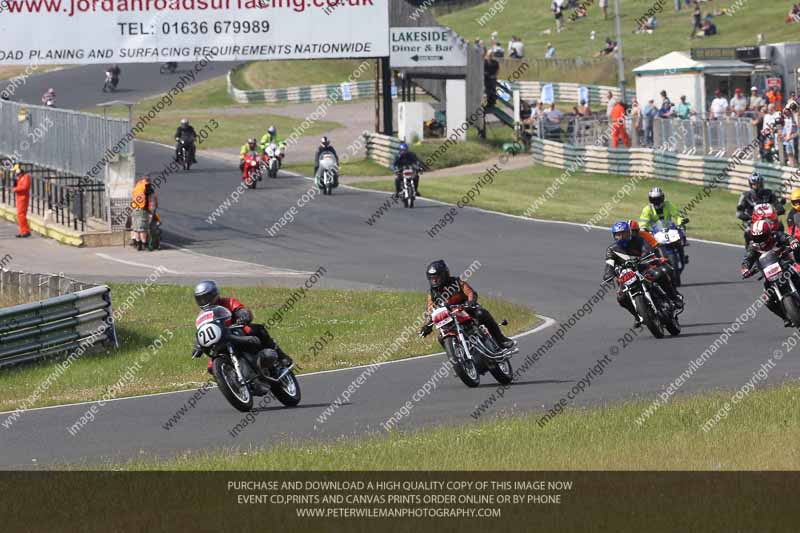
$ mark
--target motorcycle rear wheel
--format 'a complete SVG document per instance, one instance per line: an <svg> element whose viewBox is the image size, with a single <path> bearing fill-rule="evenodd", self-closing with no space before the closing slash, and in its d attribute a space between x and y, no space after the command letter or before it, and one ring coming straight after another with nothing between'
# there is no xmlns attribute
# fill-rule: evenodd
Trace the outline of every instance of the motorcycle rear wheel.
<svg viewBox="0 0 800 533"><path fill-rule="evenodd" d="M473 361L466 359L461 345L456 337L447 337L444 342L445 350L453 365L455 372L464 384L471 388L479 387L480 383L480 376L476 367Z"/></svg>
<svg viewBox="0 0 800 533"><path fill-rule="evenodd" d="M664 337L663 327L644 296L641 294L635 298L636 307L642 318L644 323L654 337L660 339Z"/></svg>
<svg viewBox="0 0 800 533"><path fill-rule="evenodd" d="M234 368L230 362L221 357L219 357L213 360L212 369L220 391L226 399L233 407L242 412L248 412L252 410L253 404L253 397L247 385L243 384L239 381ZM230 383L232 379L235 383Z"/></svg>

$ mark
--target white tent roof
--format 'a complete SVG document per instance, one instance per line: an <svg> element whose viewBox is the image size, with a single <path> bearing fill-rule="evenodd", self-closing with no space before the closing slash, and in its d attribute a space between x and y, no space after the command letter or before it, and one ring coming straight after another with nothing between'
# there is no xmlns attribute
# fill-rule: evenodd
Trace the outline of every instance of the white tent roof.
<svg viewBox="0 0 800 533"><path fill-rule="evenodd" d="M729 59L711 60L704 60L700 61L691 59L689 53L680 51L675 51L640 66L633 70L634 74L639 75L660 75L691 71L712 73L722 71L739 71L744 70L749 72L753 69L752 65L742 61Z"/></svg>

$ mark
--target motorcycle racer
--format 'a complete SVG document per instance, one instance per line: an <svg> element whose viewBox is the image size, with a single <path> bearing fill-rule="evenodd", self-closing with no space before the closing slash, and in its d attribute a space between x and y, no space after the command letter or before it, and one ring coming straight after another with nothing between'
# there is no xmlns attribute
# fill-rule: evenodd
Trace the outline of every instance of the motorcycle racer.
<svg viewBox="0 0 800 533"><path fill-rule="evenodd" d="M614 278L616 273L616 267L623 265L624 261L618 254L640 258L652 253L658 253L640 236L632 236L630 225L624 221L619 221L612 226L611 231L615 242L606 249L604 279ZM683 296L675 288L664 264L666 260L656 255L653 261L640 264L640 270L648 280L659 284L678 309L684 309ZM617 295L618 303L632 314L635 318L635 327L641 327L641 321L635 309L629 299L624 297L622 290L618 288Z"/></svg>
<svg viewBox="0 0 800 533"><path fill-rule="evenodd" d="M800 241L782 232L774 232L770 223L765 220L760 220L754 223L750 231L750 242L746 248L746 252L741 264L741 273L743 278L748 278L754 274L752 269L761 254L772 250L781 251L788 247L793 251L792 257L795 263L798 259L798 250L800 250ZM771 312L783 319L785 327L800 326L800 324L795 325L786 315L781 303L777 301L772 291L766 290L765 293L767 297L765 304ZM765 289L769 286L765 278Z"/></svg>
<svg viewBox="0 0 800 533"><path fill-rule="evenodd" d="M751 222L755 205L766 203L771 204L779 216L785 213L784 205L786 200L779 197L771 190L764 187L764 178L755 170L748 179L750 189L746 192L741 193L737 204L736 217L744 222L743 229L745 233L745 240L749 239L749 226L746 225Z"/></svg>
<svg viewBox="0 0 800 533"><path fill-rule="evenodd" d="M217 305L224 307L230 311L236 323L244 326L243 332L258 339L259 361L265 361L267 365L277 363L285 367L290 366L294 361L283 351L269 334L264 324L252 324L253 316L252 311L234 297L220 297L218 286L214 281L208 280L195 285L194 298L200 309ZM196 343L193 357L202 352L201 348ZM208 372L212 372L212 361L209 359Z"/></svg>
<svg viewBox="0 0 800 533"><path fill-rule="evenodd" d="M468 283L456 277L452 277L448 267L444 260L436 260L429 264L426 273L430 290L427 301L427 309L426 314L427 322L420 330L420 336L427 336L432 331L433 327L429 317L435 307L448 307L456 305L463 305L466 312L473 318L486 327L494 339L501 347L508 349L516 346L516 341L505 336L497 323L490 313L478 304L478 295Z"/></svg>
<svg viewBox="0 0 800 533"><path fill-rule="evenodd" d="M423 165L414 152L410 151L408 144L402 142L399 146L398 153L393 162L391 168L395 173L395 197L399 199L402 186L402 179L401 172L403 167L414 167L417 171L414 180L414 187L417 196L422 196L419 192L419 171L422 169Z"/></svg>

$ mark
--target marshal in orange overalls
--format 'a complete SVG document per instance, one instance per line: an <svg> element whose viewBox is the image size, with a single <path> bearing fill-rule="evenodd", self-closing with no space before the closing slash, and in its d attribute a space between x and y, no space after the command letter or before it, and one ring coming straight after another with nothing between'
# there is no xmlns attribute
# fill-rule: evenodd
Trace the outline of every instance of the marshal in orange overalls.
<svg viewBox="0 0 800 533"><path fill-rule="evenodd" d="M611 113L612 127L612 147L617 148L621 139L625 147L630 147L630 140L625 128L624 122L625 114L625 107L621 102L617 102L613 108Z"/></svg>
<svg viewBox="0 0 800 533"><path fill-rule="evenodd" d="M17 181L13 190L16 196L16 202L19 231L18 237L26 237L30 235L30 228L27 219L27 213L29 205L31 182L30 175L17 169Z"/></svg>

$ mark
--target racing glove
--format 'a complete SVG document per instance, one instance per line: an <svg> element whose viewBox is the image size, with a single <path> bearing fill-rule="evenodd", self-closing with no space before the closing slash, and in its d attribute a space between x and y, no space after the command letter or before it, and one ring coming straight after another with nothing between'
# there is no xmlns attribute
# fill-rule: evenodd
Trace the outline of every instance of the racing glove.
<svg viewBox="0 0 800 533"><path fill-rule="evenodd" d="M741 274L743 279L746 278L750 277L750 269L745 266L742 266L741 269Z"/></svg>
<svg viewBox="0 0 800 533"><path fill-rule="evenodd" d="M429 323L424 325L423 325L419 332L419 337L423 338L427 336L431 333L433 329L433 325Z"/></svg>
<svg viewBox="0 0 800 533"><path fill-rule="evenodd" d="M197 344L195 344L194 349L192 353L192 357L193 359L198 357L202 355L203 351L202 347L201 347Z"/></svg>

